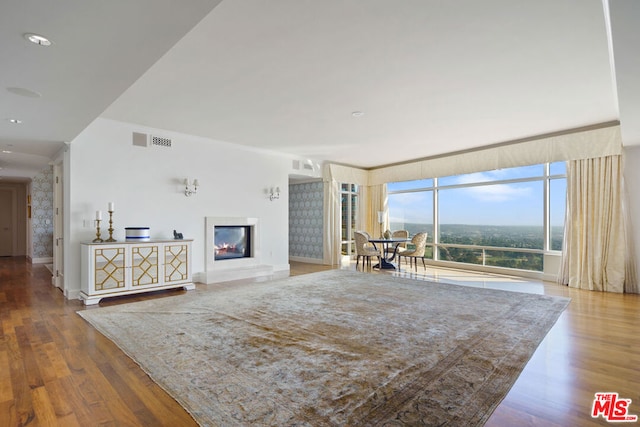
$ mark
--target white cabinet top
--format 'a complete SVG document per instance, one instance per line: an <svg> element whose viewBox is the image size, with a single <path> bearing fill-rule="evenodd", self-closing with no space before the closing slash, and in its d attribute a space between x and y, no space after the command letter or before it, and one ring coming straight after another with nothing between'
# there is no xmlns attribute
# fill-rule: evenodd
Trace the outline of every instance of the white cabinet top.
<svg viewBox="0 0 640 427"><path fill-rule="evenodd" d="M161 239L139 240L135 240L122 240L113 242L109 242L105 241L99 243L89 242L82 242L81 245L110 245L133 244L144 244L165 243L169 243L192 242L194 239Z"/></svg>

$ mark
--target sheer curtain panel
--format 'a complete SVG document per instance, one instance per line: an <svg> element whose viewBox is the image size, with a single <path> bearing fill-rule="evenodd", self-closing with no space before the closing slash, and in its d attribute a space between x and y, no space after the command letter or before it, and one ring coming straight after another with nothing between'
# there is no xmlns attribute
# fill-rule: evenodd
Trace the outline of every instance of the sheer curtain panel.
<svg viewBox="0 0 640 427"><path fill-rule="evenodd" d="M620 154L597 158L568 161L567 166L567 200L562 267L560 277L561 283L577 288L610 292L638 292L634 268L632 241L628 232L625 217L622 157Z"/></svg>
<svg viewBox="0 0 640 427"><path fill-rule="evenodd" d="M367 230L371 230L373 236L377 237L381 235L389 226L387 207L387 195L386 184L370 186L367 188L369 196L366 213L366 224L364 224ZM378 220L378 211L382 211L385 212L385 221L383 225L383 229L381 230Z"/></svg>
<svg viewBox="0 0 640 427"><path fill-rule="evenodd" d="M341 237L340 230L341 215L340 190L339 183L334 180L324 180L324 229L323 250L324 256L323 263L329 265L339 265L341 256Z"/></svg>

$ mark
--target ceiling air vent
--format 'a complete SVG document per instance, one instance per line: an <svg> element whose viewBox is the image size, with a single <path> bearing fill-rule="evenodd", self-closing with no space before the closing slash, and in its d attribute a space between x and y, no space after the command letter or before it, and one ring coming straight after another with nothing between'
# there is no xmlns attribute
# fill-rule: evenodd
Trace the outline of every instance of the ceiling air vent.
<svg viewBox="0 0 640 427"><path fill-rule="evenodd" d="M171 148L172 144L172 140L168 138L160 137L151 135L151 145L154 146L158 147Z"/></svg>

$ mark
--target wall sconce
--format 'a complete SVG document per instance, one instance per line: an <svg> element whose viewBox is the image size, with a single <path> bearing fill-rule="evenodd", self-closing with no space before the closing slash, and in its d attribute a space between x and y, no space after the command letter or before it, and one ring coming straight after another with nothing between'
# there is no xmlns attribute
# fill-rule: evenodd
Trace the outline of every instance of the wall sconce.
<svg viewBox="0 0 640 427"><path fill-rule="evenodd" d="M270 201L275 201L273 200L279 199L280 195L280 191L279 187L275 187L275 191L274 188L272 188L270 190L269 197Z"/></svg>
<svg viewBox="0 0 640 427"><path fill-rule="evenodd" d="M189 197L194 194L197 194L197 192L199 184L198 179L194 179L192 183L190 183L189 179L185 177L184 182L185 188L184 192L185 196Z"/></svg>

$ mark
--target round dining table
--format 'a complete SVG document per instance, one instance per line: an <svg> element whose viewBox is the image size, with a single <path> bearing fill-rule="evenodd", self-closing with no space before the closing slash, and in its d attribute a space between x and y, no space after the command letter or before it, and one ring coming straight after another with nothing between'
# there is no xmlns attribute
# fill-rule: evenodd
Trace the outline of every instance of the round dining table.
<svg viewBox="0 0 640 427"><path fill-rule="evenodd" d="M382 254L381 262L373 266L373 268L386 269L396 269L395 265L392 262L397 254L398 248L401 243L406 243L412 240L408 238L370 238L369 240L373 245L377 250L378 248L376 244L380 244L381 248L380 250ZM395 244L393 252L391 256L387 258L389 252L387 250L390 246Z"/></svg>

